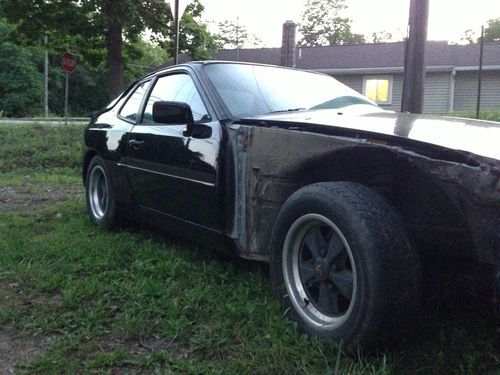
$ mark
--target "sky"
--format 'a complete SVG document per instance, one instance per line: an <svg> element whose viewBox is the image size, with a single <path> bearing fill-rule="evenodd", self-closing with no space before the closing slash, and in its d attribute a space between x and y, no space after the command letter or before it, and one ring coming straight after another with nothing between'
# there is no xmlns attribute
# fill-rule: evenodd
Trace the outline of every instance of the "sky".
<svg viewBox="0 0 500 375"><path fill-rule="evenodd" d="M201 0L205 7L204 20L209 22L210 31L216 31L216 23L222 21L231 19L234 23L239 16L239 23L246 26L248 31L254 34L263 41L263 47L279 47L281 43L282 24L288 19L299 23L306 0ZM457 0L430 0L428 40L447 40L451 42L459 42L464 35L465 30L471 29L480 33L481 25L485 25L488 19L500 17L500 0L475 0L471 1ZM352 21L352 32L369 35L374 32L387 31L393 34L399 41L406 33L409 10L409 0L346 0L347 9L346 14Z"/></svg>

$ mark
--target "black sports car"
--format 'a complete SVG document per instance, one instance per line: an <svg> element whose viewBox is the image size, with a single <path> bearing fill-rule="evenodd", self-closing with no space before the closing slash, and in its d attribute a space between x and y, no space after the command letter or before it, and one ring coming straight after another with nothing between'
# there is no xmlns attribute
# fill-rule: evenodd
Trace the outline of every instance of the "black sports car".
<svg viewBox="0 0 500 375"><path fill-rule="evenodd" d="M500 123L389 112L326 75L276 67L242 63L200 62L175 66L154 72L131 85L123 94L93 118L85 131L86 151L82 162L89 216L97 224L109 228L125 216L151 221L170 231L246 258L270 262L272 285L287 314L308 334L344 341L350 347L374 344L407 328L420 303L422 292L422 271L426 259L449 258L486 265L488 282L500 290Z"/></svg>

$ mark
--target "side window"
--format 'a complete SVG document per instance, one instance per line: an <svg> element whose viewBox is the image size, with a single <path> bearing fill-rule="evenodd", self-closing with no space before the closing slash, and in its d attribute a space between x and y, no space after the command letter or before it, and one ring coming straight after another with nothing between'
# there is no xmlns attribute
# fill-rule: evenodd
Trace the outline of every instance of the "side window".
<svg viewBox="0 0 500 375"><path fill-rule="evenodd" d="M171 75L160 77L152 90L145 109L143 119L143 123L150 124L154 124L152 112L153 104L158 101L174 101L187 103L191 108L193 115L194 122L199 122L210 121L210 117L206 108L202 101L200 96L190 76L186 74L174 74Z"/></svg>
<svg viewBox="0 0 500 375"><path fill-rule="evenodd" d="M363 94L371 100L379 104L383 105L385 104L390 105L392 101L392 96L393 76L365 76L363 84Z"/></svg>
<svg viewBox="0 0 500 375"><path fill-rule="evenodd" d="M146 81L138 86L128 99L127 101L120 111L119 115L132 121L136 121L142 100L145 93L151 81Z"/></svg>

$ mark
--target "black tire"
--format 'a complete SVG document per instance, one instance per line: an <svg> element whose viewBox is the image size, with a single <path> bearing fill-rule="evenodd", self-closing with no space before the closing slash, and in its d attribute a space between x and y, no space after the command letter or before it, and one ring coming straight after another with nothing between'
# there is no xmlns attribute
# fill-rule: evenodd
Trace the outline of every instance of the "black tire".
<svg viewBox="0 0 500 375"><path fill-rule="evenodd" d="M87 208L91 221L97 225L109 229L114 227L118 224L117 205L114 195L109 174L104 161L100 156L95 156L90 162L87 170L85 187L86 189L86 198Z"/></svg>
<svg viewBox="0 0 500 375"><path fill-rule="evenodd" d="M394 211L378 193L361 185L347 182L332 182L309 185L295 192L284 204L279 213L273 230L270 263L273 290L290 318L297 322L300 329L310 335L342 342L348 350L355 350L360 346L368 350L396 335L401 334L414 322L411 318L420 304L421 275L420 264L417 252L411 245L402 223Z"/></svg>

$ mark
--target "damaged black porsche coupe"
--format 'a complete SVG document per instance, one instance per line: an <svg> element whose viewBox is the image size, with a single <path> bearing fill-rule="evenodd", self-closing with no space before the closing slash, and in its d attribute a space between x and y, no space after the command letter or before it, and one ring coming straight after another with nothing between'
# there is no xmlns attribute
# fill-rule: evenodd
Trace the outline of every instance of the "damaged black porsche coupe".
<svg viewBox="0 0 500 375"><path fill-rule="evenodd" d="M436 257L460 259L485 265L484 278L500 292L500 123L387 112L327 75L255 64L216 62L199 62L170 67L150 74L135 83L104 110L94 116L85 131L83 170L88 210L93 223L110 228L126 215L152 222L169 231L249 259L269 261L273 289L287 313L305 333L344 342L350 347L361 345L370 346L405 330L421 303L423 260Z"/></svg>

